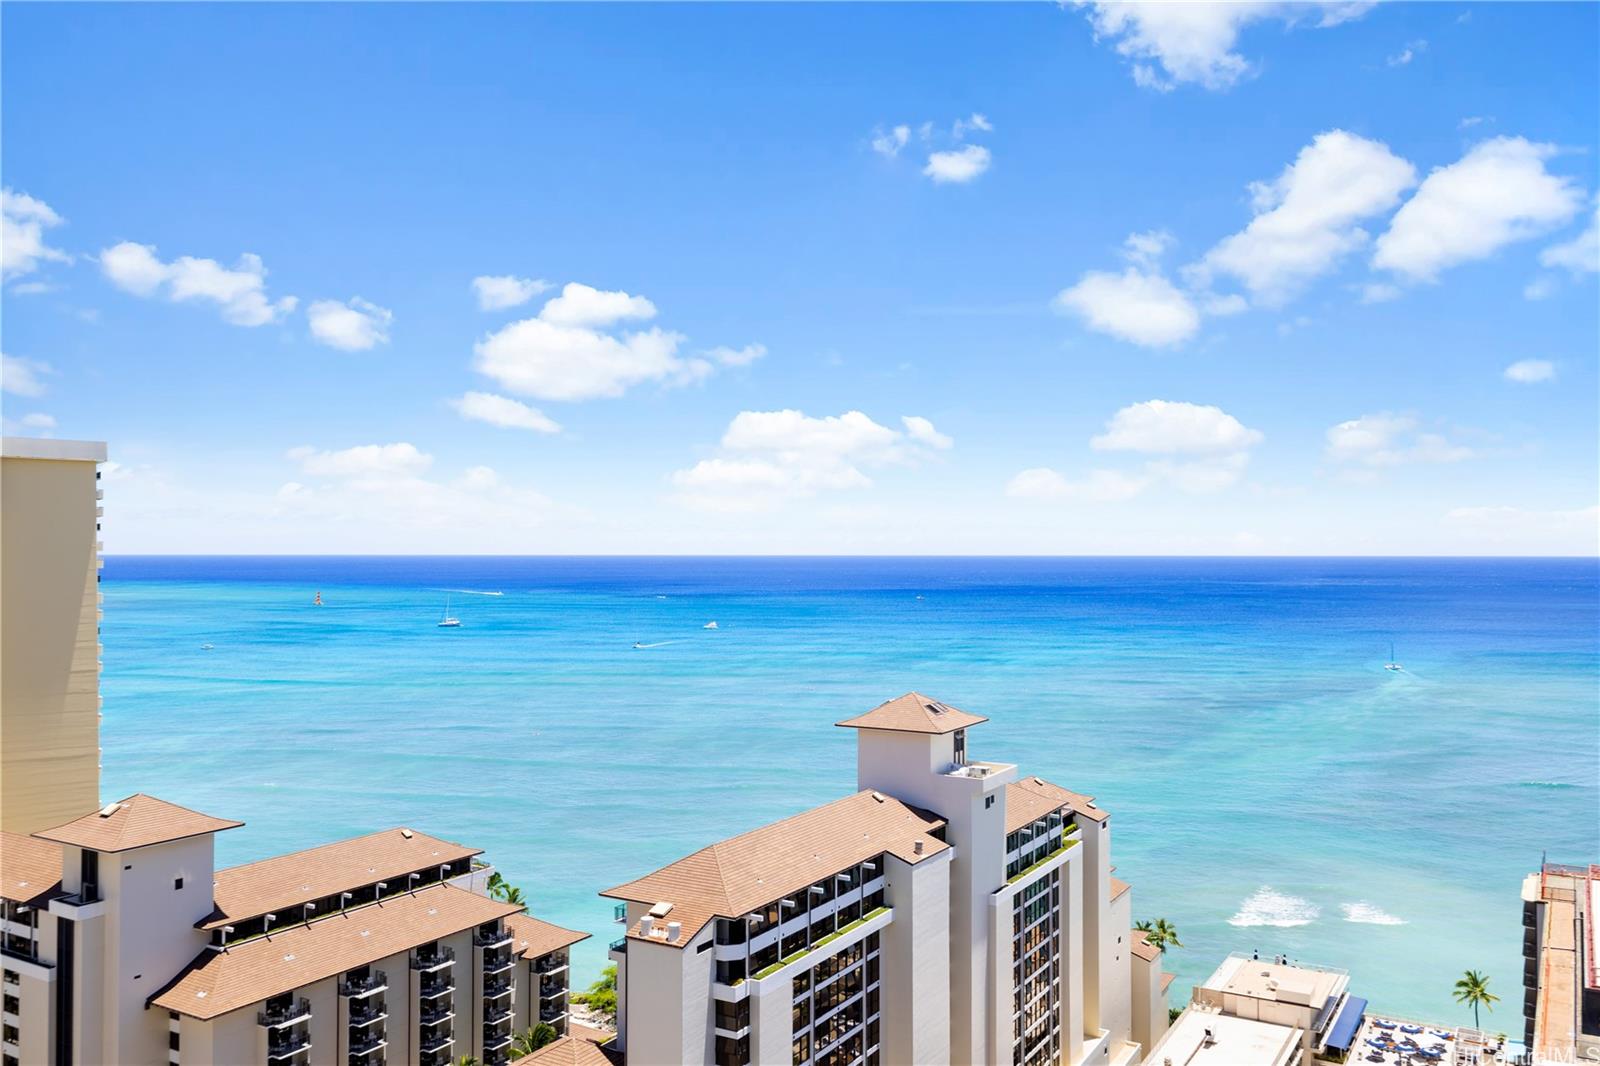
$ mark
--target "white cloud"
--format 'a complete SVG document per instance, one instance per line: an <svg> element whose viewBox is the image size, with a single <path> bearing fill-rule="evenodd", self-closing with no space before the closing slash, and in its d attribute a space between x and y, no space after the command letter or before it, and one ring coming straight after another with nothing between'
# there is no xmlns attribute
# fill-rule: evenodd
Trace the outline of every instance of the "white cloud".
<svg viewBox="0 0 1600 1066"><path fill-rule="evenodd" d="M983 146L969 144L958 149L932 152L922 172L936 183L966 183L974 180L989 168L991 161L991 152Z"/></svg>
<svg viewBox="0 0 1600 1066"><path fill-rule="evenodd" d="M0 354L0 390L17 396L36 397L43 395L47 387L41 377L54 373L48 363Z"/></svg>
<svg viewBox="0 0 1600 1066"><path fill-rule="evenodd" d="M975 112L965 119L956 119L953 124L951 133L953 138L958 141L963 139L969 131L975 130L985 132L993 132L993 126L984 114Z"/></svg>
<svg viewBox="0 0 1600 1066"><path fill-rule="evenodd" d="M1540 263L1545 267L1565 269L1574 275L1600 272L1600 206L1595 213L1586 229L1572 240L1546 248L1540 254Z"/></svg>
<svg viewBox="0 0 1600 1066"><path fill-rule="evenodd" d="M1371 3L1345 2L1292 4L1242 0L1235 2L1127 2L1121 0L1073 0L1078 6L1086 7L1096 38L1114 41L1117 52L1133 62L1132 73L1136 84L1163 92L1187 82L1215 90L1226 89L1254 71L1251 63L1233 49L1244 26L1271 18L1293 26L1317 14L1316 27L1332 26L1365 13Z"/></svg>
<svg viewBox="0 0 1600 1066"><path fill-rule="evenodd" d="M317 476L351 478L421 474L431 467L434 458L408 442L357 446L337 451L319 451L309 446L298 447L288 452L288 457L299 463L304 473Z"/></svg>
<svg viewBox="0 0 1600 1066"><path fill-rule="evenodd" d="M1555 375L1555 366L1550 360L1524 359L1509 365L1503 372L1506 379L1515 382L1527 384L1542 382L1553 379Z"/></svg>
<svg viewBox="0 0 1600 1066"><path fill-rule="evenodd" d="M1487 258L1507 244L1535 237L1570 219L1578 210L1582 196L1574 180L1548 173L1544 162L1556 152L1554 146L1533 143L1519 137L1499 137L1477 144L1457 162L1432 171L1413 196L1395 215L1388 230L1377 240L1372 265L1413 281L1433 281L1441 270L1468 261Z"/></svg>
<svg viewBox="0 0 1600 1066"><path fill-rule="evenodd" d="M1419 39L1411 42L1404 46L1400 52L1388 57L1386 61L1388 66L1396 67L1410 64L1417 55L1427 50L1428 43L1426 40Z"/></svg>
<svg viewBox="0 0 1600 1066"><path fill-rule="evenodd" d="M465 418L504 428L520 428L542 433L559 433L560 426L541 412L513 399L489 393L470 391L461 396L448 402Z"/></svg>
<svg viewBox="0 0 1600 1066"><path fill-rule="evenodd" d="M1133 404L1120 409L1107 424L1105 432L1092 438L1089 445L1096 451L1132 451L1152 454L1223 453L1244 451L1260 443L1263 437L1260 432L1246 427L1235 418L1215 406L1161 400L1157 399Z"/></svg>
<svg viewBox="0 0 1600 1066"><path fill-rule="evenodd" d="M1336 129L1319 134L1275 180L1250 185L1255 216L1245 229L1222 240L1192 269L1196 281L1206 285L1215 273L1235 276L1257 298L1270 304L1281 303L1311 280L1333 269L1341 258L1367 241L1369 236L1357 223L1397 206L1404 191L1416 183L1416 169L1382 143Z"/></svg>
<svg viewBox="0 0 1600 1066"><path fill-rule="evenodd" d="M550 283L540 279L521 278L514 276L478 276L473 279L472 284L480 311L499 310L521 305L551 288Z"/></svg>
<svg viewBox="0 0 1600 1066"><path fill-rule="evenodd" d="M548 301L538 317L549 324L565 327L606 327L623 320L646 320L655 317L657 311L652 302L641 296L632 296L622 291L604 291L579 283L569 283L563 287L561 294Z"/></svg>
<svg viewBox="0 0 1600 1066"><path fill-rule="evenodd" d="M346 303L330 300L315 301L307 307L307 318L312 335L323 345L347 351L369 350L377 345L390 342L388 330L393 318L392 312L359 297L355 297Z"/></svg>
<svg viewBox="0 0 1600 1066"><path fill-rule="evenodd" d="M1421 431L1416 418L1385 412L1364 415L1339 424L1327 430L1326 456L1333 462L1372 468L1379 468L1415 463L1452 463L1472 457L1474 453L1470 448L1453 443L1438 433Z"/></svg>
<svg viewBox="0 0 1600 1066"><path fill-rule="evenodd" d="M916 442L938 450L947 450L953 446L952 438L937 431L930 420L919 416L903 416L901 421L909 438Z"/></svg>
<svg viewBox="0 0 1600 1066"><path fill-rule="evenodd" d="M858 410L837 416L811 417L798 410L740 412L730 423L721 440L723 455L703 460L671 476L682 502L712 510L764 510L787 499L823 491L868 488L873 482L863 469L909 464L951 447L953 442L924 417L904 416L904 432L879 424Z"/></svg>
<svg viewBox="0 0 1600 1066"><path fill-rule="evenodd" d="M900 124L887 131L876 129L870 143L873 150L887 158L895 158L907 144L910 137L910 126Z"/></svg>
<svg viewBox="0 0 1600 1066"><path fill-rule="evenodd" d="M1175 242L1173 235L1165 230L1153 230L1144 232L1131 234L1125 239L1122 255L1131 262L1146 269L1154 268Z"/></svg>
<svg viewBox="0 0 1600 1066"><path fill-rule="evenodd" d="M629 387L648 381L663 381L684 370L687 364L676 354L684 336L657 328L616 337L593 330L555 325L539 317L515 322L486 337L475 346L475 368L512 392L548 400L573 401L622 395Z"/></svg>
<svg viewBox="0 0 1600 1066"><path fill-rule="evenodd" d="M1189 298L1162 275L1130 266L1122 274L1094 271L1086 272L1077 284L1059 293L1053 302L1056 309L1079 316L1088 328L1143 346L1160 347L1175 345L1193 336L1201 324L1199 312Z"/></svg>
<svg viewBox="0 0 1600 1066"><path fill-rule="evenodd" d="M1100 469L1092 470L1083 480L1073 481L1051 468L1035 468L1018 472L1006 486L1006 495L1016 498L1042 500L1064 500L1086 502L1119 502L1133 498L1146 489L1150 483L1150 478L1114 470Z"/></svg>
<svg viewBox="0 0 1600 1066"><path fill-rule="evenodd" d="M1462 130L1472 128L1486 121L1485 117L1481 116L1468 116L1461 119L1458 123L1458 129Z"/></svg>
<svg viewBox="0 0 1600 1066"><path fill-rule="evenodd" d="M164 289L171 302L198 300L216 303L226 321L240 326L261 326L281 319L295 308L297 301L292 295L271 303L264 292L266 271L260 257L249 253L242 255L234 268L226 268L215 260L185 256L162 263L154 246L123 242L102 251L98 257L103 273L113 284L135 295L149 297Z"/></svg>
<svg viewBox="0 0 1600 1066"><path fill-rule="evenodd" d="M762 358L768 353L764 345L756 343L737 349L725 346L716 347L703 353L708 359L725 366L746 366Z"/></svg>
<svg viewBox="0 0 1600 1066"><path fill-rule="evenodd" d="M47 203L25 194L15 192L8 187L0 190L0 277L7 280L34 272L42 261L71 261L67 254L46 244L43 231L61 224L63 220Z"/></svg>
<svg viewBox="0 0 1600 1066"><path fill-rule="evenodd" d="M1366 304L1374 304L1392 301L1401 295L1401 290L1395 285L1384 283L1370 282L1360 285L1360 302Z"/></svg>

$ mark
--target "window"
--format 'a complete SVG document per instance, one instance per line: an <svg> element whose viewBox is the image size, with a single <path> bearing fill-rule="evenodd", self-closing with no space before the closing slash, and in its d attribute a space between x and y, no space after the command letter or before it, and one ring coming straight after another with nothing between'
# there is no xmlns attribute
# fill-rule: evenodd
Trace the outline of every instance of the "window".
<svg viewBox="0 0 1600 1066"><path fill-rule="evenodd" d="M174 891L181 891L184 884L184 878L180 876L174 879Z"/></svg>
<svg viewBox="0 0 1600 1066"><path fill-rule="evenodd" d="M180 1050L180 1033L177 1031L169 1031L169 1049L175 1051Z"/></svg>
<svg viewBox="0 0 1600 1066"><path fill-rule="evenodd" d="M957 765L966 765L966 737L964 729L958 729L954 735L954 760Z"/></svg>
<svg viewBox="0 0 1600 1066"><path fill-rule="evenodd" d="M985 800L985 809L992 808L995 799L994 795L988 795Z"/></svg>

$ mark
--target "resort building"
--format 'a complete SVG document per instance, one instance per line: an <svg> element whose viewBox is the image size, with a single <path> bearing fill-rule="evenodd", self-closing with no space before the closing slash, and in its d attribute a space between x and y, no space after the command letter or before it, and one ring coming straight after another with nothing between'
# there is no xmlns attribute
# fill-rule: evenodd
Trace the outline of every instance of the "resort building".
<svg viewBox="0 0 1600 1066"><path fill-rule="evenodd" d="M1136 1063L1166 1029L1165 983L1147 943L1131 927L1131 892L1111 877L1109 816L1087 797L1019 772L1015 765L970 759L967 732L987 720L912 692L838 725L857 730L857 793L714 845L606 892L626 933L610 949L618 968L618 1046L629 1063L808 1064L1125 1064Z"/></svg>
<svg viewBox="0 0 1600 1066"><path fill-rule="evenodd" d="M1527 876L1522 890L1525 1044L1534 1063L1600 1061L1600 933L1595 924L1600 915L1600 865L1570 866L1545 863L1538 872Z"/></svg>
<svg viewBox="0 0 1600 1066"><path fill-rule="evenodd" d="M99 804L99 537L100 497L98 465L107 457L104 443L5 437L0 449L0 614L9 622L0 631L0 829L21 834L61 823Z"/></svg>
<svg viewBox="0 0 1600 1066"><path fill-rule="evenodd" d="M557 928L483 893L489 871L472 849L402 827L232 868L213 870L214 836L242 825L138 794L69 822L28 836L6 833L0 841L0 895L3 899L4 1065L56 1063L182 1064L447 1063L468 1054L487 1064L507 1062L513 1035L543 1021L566 1033L567 949L587 935Z"/></svg>

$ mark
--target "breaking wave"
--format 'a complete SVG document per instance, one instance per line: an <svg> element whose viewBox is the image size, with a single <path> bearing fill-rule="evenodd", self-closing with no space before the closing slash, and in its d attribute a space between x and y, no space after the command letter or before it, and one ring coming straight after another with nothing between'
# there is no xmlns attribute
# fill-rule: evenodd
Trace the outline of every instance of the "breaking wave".
<svg viewBox="0 0 1600 1066"><path fill-rule="evenodd" d="M1365 901L1340 904L1346 922L1379 925L1402 925L1407 924L1405 920L1387 913L1379 907Z"/></svg>
<svg viewBox="0 0 1600 1066"><path fill-rule="evenodd" d="M1238 912L1228 920L1229 924L1239 927L1270 926L1279 927L1291 927L1307 925L1316 920L1320 914L1319 908L1308 900L1279 892L1269 886L1263 886L1242 903Z"/></svg>

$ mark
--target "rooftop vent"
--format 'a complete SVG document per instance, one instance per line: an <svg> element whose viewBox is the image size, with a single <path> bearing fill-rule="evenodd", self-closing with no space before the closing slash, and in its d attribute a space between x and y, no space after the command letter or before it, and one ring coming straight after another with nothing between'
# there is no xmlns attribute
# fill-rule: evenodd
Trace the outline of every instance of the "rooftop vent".
<svg viewBox="0 0 1600 1066"><path fill-rule="evenodd" d="M639 925L639 931L641 936L648 937L652 936L654 931L654 920L651 916L646 916L641 918Z"/></svg>
<svg viewBox="0 0 1600 1066"><path fill-rule="evenodd" d="M649 909L649 915L654 918L663 918L672 911L674 905L670 902L663 901L657 903Z"/></svg>
<svg viewBox="0 0 1600 1066"><path fill-rule="evenodd" d="M917 855L922 855L924 852L924 841L920 840L916 840L913 844L913 852Z"/></svg>
<svg viewBox="0 0 1600 1066"><path fill-rule="evenodd" d="M675 943L681 938L681 923L675 921L667 923L667 938L668 942Z"/></svg>
<svg viewBox="0 0 1600 1066"><path fill-rule="evenodd" d="M410 829L406 828L401 828L400 831L401 835L406 839L412 839L414 835Z"/></svg>
<svg viewBox="0 0 1600 1066"><path fill-rule="evenodd" d="M879 803L883 803L886 801L884 795L880 792L874 790L871 794L873 799Z"/></svg>
<svg viewBox="0 0 1600 1066"><path fill-rule="evenodd" d="M122 805L118 802L113 802L100 809L97 813L99 817L104 818L110 817L120 809Z"/></svg>

